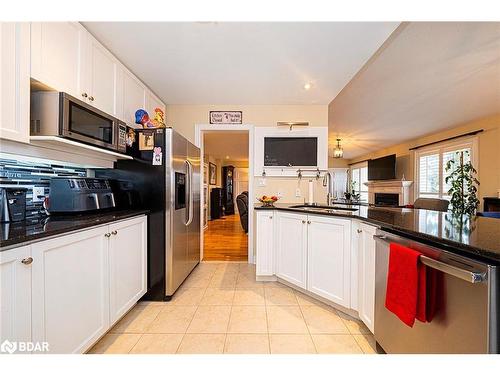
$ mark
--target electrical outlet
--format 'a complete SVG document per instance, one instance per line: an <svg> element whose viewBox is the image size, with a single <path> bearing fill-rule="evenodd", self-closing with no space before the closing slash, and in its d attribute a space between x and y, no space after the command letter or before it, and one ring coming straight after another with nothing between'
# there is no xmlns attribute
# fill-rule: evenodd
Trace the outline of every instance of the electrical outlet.
<svg viewBox="0 0 500 375"><path fill-rule="evenodd" d="M301 197L301 192L300 188L296 188L295 193L295 197Z"/></svg>
<svg viewBox="0 0 500 375"><path fill-rule="evenodd" d="M44 187L33 187L32 192L33 197L32 200L35 203L39 202L43 202L45 197L45 191ZM40 199L39 197L40 195Z"/></svg>
<svg viewBox="0 0 500 375"><path fill-rule="evenodd" d="M278 198L282 198L284 194L283 193L282 191L278 191L276 195Z"/></svg>
<svg viewBox="0 0 500 375"><path fill-rule="evenodd" d="M262 187L266 186L266 179L262 178L260 179L259 180L259 186Z"/></svg>

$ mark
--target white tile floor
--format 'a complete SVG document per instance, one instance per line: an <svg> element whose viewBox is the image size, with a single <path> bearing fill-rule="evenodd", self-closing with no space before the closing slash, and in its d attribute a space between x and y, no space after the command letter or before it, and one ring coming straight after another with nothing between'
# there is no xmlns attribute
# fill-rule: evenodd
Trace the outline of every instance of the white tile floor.
<svg viewBox="0 0 500 375"><path fill-rule="evenodd" d="M374 339L364 324L310 297L276 282L255 282L255 266L244 263L227 263L201 263L176 293L170 302L141 302L122 319L88 353L146 353L155 354L193 353L218 354L226 353L252 354L260 353L264 354L363 353L374 353Z"/></svg>

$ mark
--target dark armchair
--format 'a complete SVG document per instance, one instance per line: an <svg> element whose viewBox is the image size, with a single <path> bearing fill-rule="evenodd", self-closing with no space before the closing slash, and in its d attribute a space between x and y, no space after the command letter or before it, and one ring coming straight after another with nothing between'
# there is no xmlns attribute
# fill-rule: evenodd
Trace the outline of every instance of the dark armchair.
<svg viewBox="0 0 500 375"><path fill-rule="evenodd" d="M240 222L245 233L248 233L248 193L249 192L245 191L238 195L236 199L236 203L238 208L238 212L240 217Z"/></svg>

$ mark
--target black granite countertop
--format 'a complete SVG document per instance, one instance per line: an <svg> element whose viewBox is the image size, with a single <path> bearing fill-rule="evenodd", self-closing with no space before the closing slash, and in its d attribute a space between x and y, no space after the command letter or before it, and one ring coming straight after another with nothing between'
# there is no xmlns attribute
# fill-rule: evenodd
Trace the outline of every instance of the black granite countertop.
<svg viewBox="0 0 500 375"><path fill-rule="evenodd" d="M15 246L18 246L40 240L50 237L67 233L77 230L108 223L141 215L147 214L148 210L115 210L103 212L72 215L64 215L42 216L20 222L6 223L0 223L0 251L7 250Z"/></svg>
<svg viewBox="0 0 500 375"><path fill-rule="evenodd" d="M464 216L461 220L455 217L450 213L418 209L373 207L358 205L335 204L336 207L349 208L354 211L324 211L313 208L294 208L297 204L276 203L274 207L263 207L259 204L255 204L255 209L274 209L313 214L353 218L374 224L386 231L423 242L430 245L479 260L500 265L500 219L485 217L472 217Z"/></svg>

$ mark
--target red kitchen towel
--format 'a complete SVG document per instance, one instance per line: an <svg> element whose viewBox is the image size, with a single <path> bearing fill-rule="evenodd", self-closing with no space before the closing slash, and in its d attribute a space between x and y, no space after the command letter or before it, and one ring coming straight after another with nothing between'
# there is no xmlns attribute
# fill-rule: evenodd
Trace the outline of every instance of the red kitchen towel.
<svg viewBox="0 0 500 375"><path fill-rule="evenodd" d="M413 327L416 318L426 323L426 269L424 265L419 263L418 259L421 253L417 251L392 242L390 248L389 265L387 281L386 300L385 304L386 308L392 312L403 322L410 327Z"/></svg>

